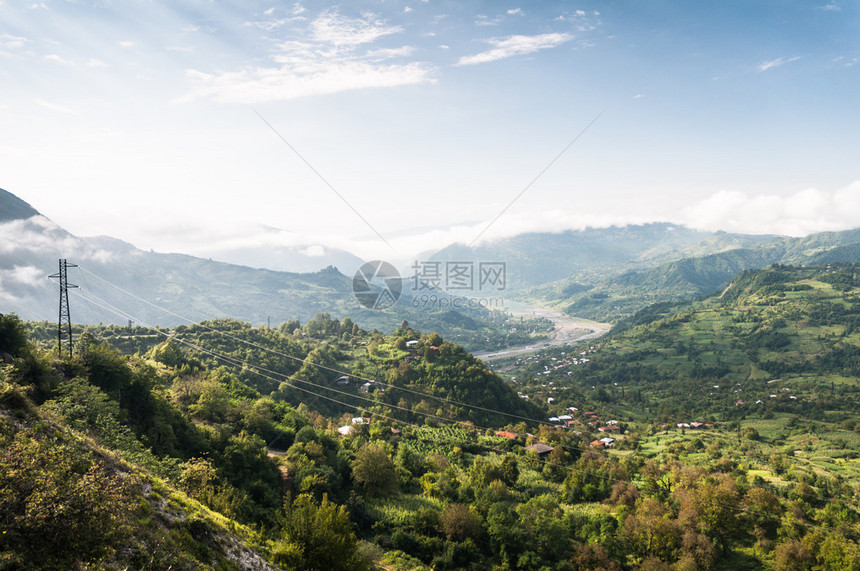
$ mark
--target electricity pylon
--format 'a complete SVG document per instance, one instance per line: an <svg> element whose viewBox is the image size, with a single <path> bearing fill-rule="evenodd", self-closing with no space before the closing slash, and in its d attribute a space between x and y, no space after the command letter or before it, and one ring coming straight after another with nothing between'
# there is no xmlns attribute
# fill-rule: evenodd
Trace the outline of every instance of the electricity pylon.
<svg viewBox="0 0 860 571"><path fill-rule="evenodd" d="M59 279L60 294L59 303L58 332L58 358L62 358L63 346L63 341L64 337L68 339L68 348L69 358L72 358L72 331L69 307L68 292L68 288L77 288L78 286L73 284L69 284L67 278L67 267L78 267L77 265L68 263L66 259L59 259L59 272L48 277L54 279Z"/></svg>

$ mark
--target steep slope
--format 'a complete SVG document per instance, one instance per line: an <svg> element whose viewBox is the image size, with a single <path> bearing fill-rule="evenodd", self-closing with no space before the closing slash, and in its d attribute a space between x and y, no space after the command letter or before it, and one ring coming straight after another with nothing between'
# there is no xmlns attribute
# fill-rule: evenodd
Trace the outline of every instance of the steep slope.
<svg viewBox="0 0 860 571"><path fill-rule="evenodd" d="M822 415L824 411L856 411L860 364L860 264L830 265L812 267L774 266L768 269L742 272L724 291L699 301L652 305L617 325L588 365L577 370L575 377L589 385L619 385L643 391L667 410L746 410L745 405L762 406L769 402L789 410L802 408L808 416Z"/></svg>
<svg viewBox="0 0 860 571"><path fill-rule="evenodd" d="M583 269L597 269L632 264L698 243L708 237L709 233L671 224L655 223L636 226L616 227L568 231L555 234L547 233L528 233L471 247L460 244L451 245L437 252L431 259L442 261L506 262L509 288L516 289L557 280Z"/></svg>
<svg viewBox="0 0 860 571"><path fill-rule="evenodd" d="M57 271L58 259L63 258L80 267L69 270L69 281L81 288L71 290L71 316L74 323L105 323L126 324L130 320L140 323L168 327L190 322L229 317L258 324L269 323L275 325L292 320L308 321L319 312L326 312L338 319L350 316L370 328L391 331L399 327L403 320L424 331L438 331L469 347L504 346L512 340L509 330L497 323L497 317L483 307L455 306L447 298L434 305L414 303L406 286L398 303L383 311L368 309L357 301L353 293L353 279L332 266L309 274L258 269L185 255L145 252L123 241L108 237L80 238L69 233L9 193L3 194L6 221L0 224L0 312L17 314L27 320L57 320L58 286L45 277Z"/></svg>
<svg viewBox="0 0 860 571"><path fill-rule="evenodd" d="M24 201L7 191L0 189L0 223L15 220L25 219L40 214L34 208Z"/></svg>
<svg viewBox="0 0 860 571"><path fill-rule="evenodd" d="M536 288L529 293L535 299L555 305L571 315L616 322L653 303L676 301L705 295L725 287L734 275L745 270L763 268L773 264L788 264L811 265L832 262L860 262L860 229L840 232L820 233L801 238L769 238L749 247L732 249L713 254L675 260L648 269L622 270L617 268L605 272L583 271L555 283Z"/></svg>
<svg viewBox="0 0 860 571"><path fill-rule="evenodd" d="M0 377L0 488L5 503L0 515L3 532L0 542L0 566L11 569L112 568L239 569L272 570L277 568L267 562L268 548L252 530L213 511L99 444L96 440L77 432L36 408L20 387L8 384Z"/></svg>

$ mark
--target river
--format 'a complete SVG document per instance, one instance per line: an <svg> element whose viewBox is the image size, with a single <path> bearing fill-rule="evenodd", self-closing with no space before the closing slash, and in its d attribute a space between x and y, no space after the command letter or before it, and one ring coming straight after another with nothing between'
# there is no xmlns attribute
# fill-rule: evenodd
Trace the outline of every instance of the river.
<svg viewBox="0 0 860 571"><path fill-rule="evenodd" d="M552 320L556 329L549 334L549 338L535 343L496 350L474 352L474 356L485 361L491 361L523 354L535 353L548 347L568 344L578 341L597 338L609 331L611 325L574 317L546 307L530 306L522 306L509 312L516 316L521 315L532 318L543 317Z"/></svg>

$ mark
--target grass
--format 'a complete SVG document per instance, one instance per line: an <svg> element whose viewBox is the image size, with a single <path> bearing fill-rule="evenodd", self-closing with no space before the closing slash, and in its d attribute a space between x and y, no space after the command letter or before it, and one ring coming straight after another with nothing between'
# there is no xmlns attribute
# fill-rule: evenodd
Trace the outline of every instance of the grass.
<svg viewBox="0 0 860 571"><path fill-rule="evenodd" d="M393 527L406 525L410 523L414 515L421 509L432 509L441 512L444 506L444 502L438 499L420 495L404 495L394 499L375 499L367 501L367 508L369 515L375 519Z"/></svg>

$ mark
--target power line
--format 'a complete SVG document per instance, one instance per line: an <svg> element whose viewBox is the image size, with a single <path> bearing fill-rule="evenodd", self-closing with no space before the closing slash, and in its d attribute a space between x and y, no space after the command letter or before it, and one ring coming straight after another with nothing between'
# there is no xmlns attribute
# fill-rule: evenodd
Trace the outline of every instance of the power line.
<svg viewBox="0 0 860 571"><path fill-rule="evenodd" d="M549 422L511 413L500 411L439 396L361 376L348 371L310 361L306 358L297 357L241 338L231 334L208 326L201 323L196 323L191 319L169 310L138 296L87 270L81 268L81 271L89 274L124 293L138 300L173 316L196 326L239 342L295 361L300 363L309 365L338 374L350 376L360 380L376 384L388 388L432 399L446 404L464 407L500 415L524 421L551 426L556 426Z"/></svg>
<svg viewBox="0 0 860 571"><path fill-rule="evenodd" d="M233 365L251 369L257 368L285 379L300 382L371 402L376 405L388 407L431 418L453 425L461 424L456 421L420 411L414 411L386 403L340 391L297 378L293 375L278 373L205 348L185 340L177 338L173 335L148 324L140 320L96 296L94 296L105 304L104 308L130 319L135 319L143 326L171 339ZM290 386L295 389L346 407L364 411L390 421L419 428L416 424L388 416L359 405L350 404L295 385ZM567 466L569 470L594 476L615 483L624 483L636 486L635 482L577 468L573 466ZM745 508L714 502L715 505L740 513L777 518L774 514L754 513ZM474 446L503 454L510 454L510 451L475 442ZM562 449L574 450L595 453L594 449L586 449L559 444ZM279 380L258 371L252 371L256 374L274 381ZM472 424L474 430L488 430L488 428ZM548 460L537 456L537 461L548 464ZM79 296L84 297L82 293L74 292Z"/></svg>

